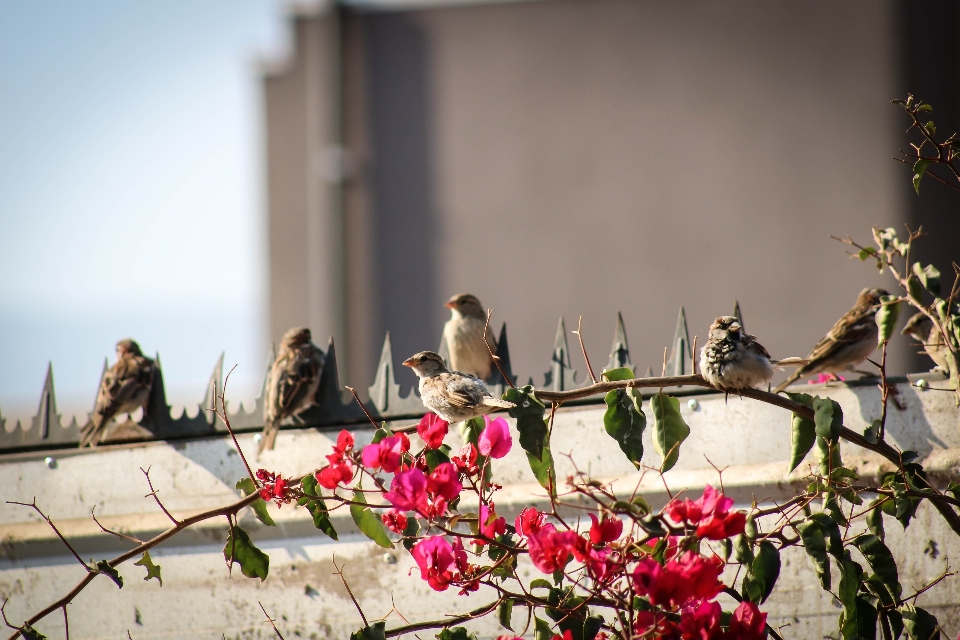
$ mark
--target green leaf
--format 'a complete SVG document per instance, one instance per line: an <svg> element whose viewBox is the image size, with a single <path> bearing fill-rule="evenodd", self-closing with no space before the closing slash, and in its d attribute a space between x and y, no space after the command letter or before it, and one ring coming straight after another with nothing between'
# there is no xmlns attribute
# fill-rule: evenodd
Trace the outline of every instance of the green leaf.
<svg viewBox="0 0 960 640"><path fill-rule="evenodd" d="M900 612L896 610L881 610L881 619L885 618L889 625L891 630L891 637L895 640L900 638L904 630L904 625L902 616Z"/></svg>
<svg viewBox="0 0 960 640"><path fill-rule="evenodd" d="M934 121L928 120L923 126L926 132L932 137L936 134L936 127Z"/></svg>
<svg viewBox="0 0 960 640"><path fill-rule="evenodd" d="M822 438L834 442L838 440L843 421L843 416L842 409L837 402L829 398L814 397L812 404L815 414L814 420L816 434Z"/></svg>
<svg viewBox="0 0 960 640"><path fill-rule="evenodd" d="M441 463L450 462L450 458L447 451L443 451L443 447L447 447L447 445L442 445L440 449L429 450L424 453L424 457L427 463L429 470L432 471Z"/></svg>
<svg viewBox="0 0 960 640"><path fill-rule="evenodd" d="M901 308L901 302L897 296L881 296L881 305L876 314L876 322L878 326L878 344L882 345L885 342L889 341L895 331Z"/></svg>
<svg viewBox="0 0 960 640"><path fill-rule="evenodd" d="M550 625L545 621L535 616L534 640L551 640L554 634L551 632Z"/></svg>
<svg viewBox="0 0 960 640"><path fill-rule="evenodd" d="M363 628L351 635L349 640L386 640L385 630L386 622L384 621L378 621L373 624Z"/></svg>
<svg viewBox="0 0 960 640"><path fill-rule="evenodd" d="M877 498L868 505L869 510L865 517L866 523L870 532L876 536L881 540L885 540L885 535L883 523L883 512L879 505L885 498Z"/></svg>
<svg viewBox="0 0 960 640"><path fill-rule="evenodd" d="M635 389L613 389L605 395L605 402L607 406L603 419L605 430L616 442L626 456L634 465L639 466L643 453L642 435L646 425L646 417L642 410L642 399L639 392Z"/></svg>
<svg viewBox="0 0 960 640"><path fill-rule="evenodd" d="M660 537L667 535L667 531L664 527L662 521L655 514L650 514L638 520L638 523L644 531L650 535Z"/></svg>
<svg viewBox="0 0 960 640"><path fill-rule="evenodd" d="M394 545L390 540L381 519L371 509L360 504L350 504L350 513L355 523L362 533L381 547L388 549L393 549ZM366 504L365 498L361 492L355 491L353 495L353 501Z"/></svg>
<svg viewBox="0 0 960 640"><path fill-rule="evenodd" d="M857 596L852 607L844 609L841 615L841 633L844 640L871 639L876 639L877 610L864 596Z"/></svg>
<svg viewBox="0 0 960 640"><path fill-rule="evenodd" d="M857 562L853 561L848 550L843 551L843 557L840 563L841 577L837 595L846 610L854 611L856 607L855 600L861 584L863 576L863 571L861 566Z"/></svg>
<svg viewBox="0 0 960 640"><path fill-rule="evenodd" d="M830 565L826 548L827 541L822 528L816 521L808 520L801 523L797 528L806 551L813 561L823 589L828 592L831 587L831 580Z"/></svg>
<svg viewBox="0 0 960 640"><path fill-rule="evenodd" d="M377 444L383 440L384 438L392 436L393 434L392 430L388 429L385 423L382 423L381 426L376 429L372 438L372 444Z"/></svg>
<svg viewBox="0 0 960 640"><path fill-rule="evenodd" d="M239 564L243 575L249 578L258 577L262 582L268 576L269 568L269 556L263 552L252 543L247 533L237 525L230 528L227 542L224 548L224 556L227 561Z"/></svg>
<svg viewBox="0 0 960 640"><path fill-rule="evenodd" d="M933 110L932 106L928 104L922 104L916 107L918 111L932 112Z"/></svg>
<svg viewBox="0 0 960 640"><path fill-rule="evenodd" d="M107 560L101 560L95 564L95 568L96 572L106 576L112 580L121 590L123 586L123 580L116 568L110 565Z"/></svg>
<svg viewBox="0 0 960 640"><path fill-rule="evenodd" d="M506 599L498 607L497 612L498 620L501 626L509 630L513 631L511 624L512 611L513 607L513 599Z"/></svg>
<svg viewBox="0 0 960 640"><path fill-rule="evenodd" d="M547 433L547 427L544 420L545 406L535 395L535 388L529 384L523 387L507 389L502 398L517 405L509 410L509 415L517 421L517 427L519 434L519 442L524 451L539 460L546 445Z"/></svg>
<svg viewBox="0 0 960 640"><path fill-rule="evenodd" d="M635 377L633 370L629 367L621 367L605 371L601 374L604 379L608 381L618 381L634 379Z"/></svg>
<svg viewBox="0 0 960 640"><path fill-rule="evenodd" d="M779 551L775 545L768 540L763 540L758 544L755 558L751 566L751 572L760 589L760 603L764 602L772 592L780 573L781 564Z"/></svg>
<svg viewBox="0 0 960 640"><path fill-rule="evenodd" d="M818 512L810 515L809 519L817 523L821 528L825 535L827 544L826 549L841 564L844 559L844 552L842 538L839 525L830 515L824 512Z"/></svg>
<svg viewBox="0 0 960 640"><path fill-rule="evenodd" d="M471 633L464 627L461 626L457 627L444 629L435 637L439 640L477 640L477 636L475 633Z"/></svg>
<svg viewBox="0 0 960 640"><path fill-rule="evenodd" d="M939 631L939 624L935 616L931 614L924 609L907 605L902 605L899 610L902 616L904 626L909 636L910 640L930 640L942 637Z"/></svg>
<svg viewBox="0 0 960 640"><path fill-rule="evenodd" d="M526 454L529 466L540 486L548 490L553 497L556 497L556 479L554 463L548 441L543 450L542 458L538 459L529 453Z"/></svg>
<svg viewBox="0 0 960 640"><path fill-rule="evenodd" d="M930 264L923 268L920 267L920 264L915 262L913 265L913 270L923 286L935 296L939 296L941 291L940 284L940 279L941 273L934 265Z"/></svg>
<svg viewBox="0 0 960 640"><path fill-rule="evenodd" d="M249 505L258 520L265 525L276 527L276 524L268 512L266 502L261 498L259 498ZM246 495L256 492L257 490L251 478L246 477L237 482L236 488L240 490Z"/></svg>
<svg viewBox="0 0 960 640"><path fill-rule="evenodd" d="M148 551L144 551L141 559L132 564L142 566L146 569L147 574L143 581L147 581L152 578L156 578L162 588L161 566L154 564Z"/></svg>
<svg viewBox="0 0 960 640"><path fill-rule="evenodd" d="M679 457L680 444L690 435L690 428L684 421L681 415L677 398L660 393L651 397L650 402L654 420L652 437L654 450L662 457L661 471L665 472L671 469L676 463Z"/></svg>
<svg viewBox="0 0 960 640"><path fill-rule="evenodd" d="M922 302L924 289L918 278L911 274L907 279L907 290L910 297L917 302Z"/></svg>
<svg viewBox="0 0 960 640"><path fill-rule="evenodd" d="M547 580L542 578L537 578L530 582L529 589L531 590L539 588L552 589L553 585Z"/></svg>
<svg viewBox="0 0 960 640"><path fill-rule="evenodd" d="M19 629L22 636L27 640L47 640L47 636L44 635L28 624L26 623Z"/></svg>
<svg viewBox="0 0 960 640"><path fill-rule="evenodd" d="M328 511L323 501L317 488L317 479L311 474L307 474L301 481L301 491L307 496L299 498L297 504L305 507L312 517L314 525L317 529L323 531L326 535L334 540L338 540L338 535L330 520Z"/></svg>
<svg viewBox="0 0 960 640"><path fill-rule="evenodd" d="M841 467L842 465L839 442L830 442L818 436L816 440L817 458L821 475L828 477L833 469Z"/></svg>
<svg viewBox="0 0 960 640"><path fill-rule="evenodd" d="M789 471L793 471L803 460L815 443L816 437L816 430L814 421L793 412L791 427L791 458ZM786 393L790 399L812 407L813 398L809 395L802 393L791 393Z"/></svg>
<svg viewBox="0 0 960 640"><path fill-rule="evenodd" d="M602 617L595 615L590 615L585 619L583 626L583 640L594 640L599 633L604 621Z"/></svg>
<svg viewBox="0 0 960 640"><path fill-rule="evenodd" d="M464 443L471 443L478 446L478 439L485 427L485 423L482 417L479 417L459 423L458 430Z"/></svg>
<svg viewBox="0 0 960 640"><path fill-rule="evenodd" d="M862 249L858 252L858 256L861 261L868 259L868 258L877 254L877 250L873 247L868 246Z"/></svg>
<svg viewBox="0 0 960 640"><path fill-rule="evenodd" d="M864 587L879 600L879 604L892 607L896 605L895 596L891 594L889 590L880 577L875 574L870 574L864 581Z"/></svg>
<svg viewBox="0 0 960 640"><path fill-rule="evenodd" d="M833 520L837 522L839 526L848 527L848 522L842 509L836 499L836 496L832 490L827 492L827 496L824 502L824 509L829 512Z"/></svg>
<svg viewBox="0 0 960 640"><path fill-rule="evenodd" d="M898 598L901 593L897 565L889 549L878 536L871 534L861 534L854 539L853 543L860 551L874 572L881 580L891 594Z"/></svg>
<svg viewBox="0 0 960 640"><path fill-rule="evenodd" d="M735 540L734 545L734 556L737 562L748 567L752 564L754 557L753 549L751 544L745 535L738 535Z"/></svg>
<svg viewBox="0 0 960 640"><path fill-rule="evenodd" d="M919 191L920 183L929 161L924 159L918 159L913 167L913 171L912 182L916 193L919 195Z"/></svg>

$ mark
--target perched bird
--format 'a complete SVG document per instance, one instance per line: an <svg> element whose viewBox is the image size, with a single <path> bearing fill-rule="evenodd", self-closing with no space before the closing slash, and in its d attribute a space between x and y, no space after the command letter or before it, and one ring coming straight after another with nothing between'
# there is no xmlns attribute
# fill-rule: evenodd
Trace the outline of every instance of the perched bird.
<svg viewBox="0 0 960 640"><path fill-rule="evenodd" d="M496 344L489 332L484 342L484 330L486 323L486 315L483 307L475 295L463 293L453 296L443 305L451 310L451 318L444 324L443 335L449 350L449 361L451 369L473 375L485 381L491 374L493 362L490 354L496 352Z"/></svg>
<svg viewBox="0 0 960 640"><path fill-rule="evenodd" d="M935 368L950 377L951 359L942 336L932 320L922 312L916 312L908 321L901 333L912 337L923 345L925 352L936 364Z"/></svg>
<svg viewBox="0 0 960 640"><path fill-rule="evenodd" d="M435 413L444 420L451 423L464 421L490 413L501 408L513 408L515 404L492 396L482 380L470 374L447 370L441 357L433 352L426 351L415 354L401 364L412 368L419 378L419 390L423 403L427 409Z"/></svg>
<svg viewBox="0 0 960 640"><path fill-rule="evenodd" d="M700 362L700 370L703 377L717 388L728 390L751 388L769 382L778 363L772 360L766 349L751 335L745 333L739 320L733 316L723 316L716 319L710 327L708 339L701 351Z"/></svg>
<svg viewBox="0 0 960 640"><path fill-rule="evenodd" d="M267 393L264 408L264 416L265 424L259 448L260 453L266 449L273 449L280 423L285 419L311 406L318 388L326 354L312 342L310 328L298 327L289 330L282 338L278 354L269 372L267 383Z"/></svg>
<svg viewBox="0 0 960 640"><path fill-rule="evenodd" d="M778 393L802 376L825 372L856 371L855 367L867 358L878 346L878 329L875 318L882 296L889 295L885 290L873 288L868 288L861 291L853 307L837 321L825 337L820 340L807 357L808 363L797 370L774 391Z"/></svg>
<svg viewBox="0 0 960 640"><path fill-rule="evenodd" d="M128 338L119 341L116 345L117 361L106 371L101 382L93 414L90 420L83 428L80 435L80 447L97 446L106 436L112 419L118 415L132 412L141 407L145 406L149 398L155 372L154 361L142 355L139 345L133 340Z"/></svg>

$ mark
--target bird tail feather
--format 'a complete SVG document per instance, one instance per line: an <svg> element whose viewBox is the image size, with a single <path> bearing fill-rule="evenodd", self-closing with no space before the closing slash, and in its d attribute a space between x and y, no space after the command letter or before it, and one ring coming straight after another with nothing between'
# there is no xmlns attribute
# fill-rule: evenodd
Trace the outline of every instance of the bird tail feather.
<svg viewBox="0 0 960 640"><path fill-rule="evenodd" d="M809 359L802 358L798 357L789 357L774 361L773 362L774 365L780 367L789 366L793 366L800 367L809 364Z"/></svg>
<svg viewBox="0 0 960 640"><path fill-rule="evenodd" d="M279 422L271 421L266 424L262 433L262 438L259 445L258 453L262 453L265 449L274 450L276 437L279 430Z"/></svg>
<svg viewBox="0 0 960 640"><path fill-rule="evenodd" d="M483 406L508 409L516 407L515 403L504 400L490 397L492 398L484 398L482 402Z"/></svg>

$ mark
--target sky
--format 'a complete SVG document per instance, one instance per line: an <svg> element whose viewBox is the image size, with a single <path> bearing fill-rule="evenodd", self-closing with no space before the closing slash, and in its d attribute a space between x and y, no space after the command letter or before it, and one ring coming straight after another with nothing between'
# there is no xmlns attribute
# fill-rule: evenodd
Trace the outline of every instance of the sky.
<svg viewBox="0 0 960 640"><path fill-rule="evenodd" d="M59 408L65 414L91 410L105 356L113 360L116 340L133 336L148 355L161 355L168 397L175 405L200 402L216 361L224 351L226 368L237 365L227 391L231 399L253 399L260 389L266 362L266 277L262 105L258 65L283 54L289 37L279 0L170 0L146 2L95 0L61 2L0 0L0 413L7 418L24 418L35 412L48 362L52 361Z"/></svg>

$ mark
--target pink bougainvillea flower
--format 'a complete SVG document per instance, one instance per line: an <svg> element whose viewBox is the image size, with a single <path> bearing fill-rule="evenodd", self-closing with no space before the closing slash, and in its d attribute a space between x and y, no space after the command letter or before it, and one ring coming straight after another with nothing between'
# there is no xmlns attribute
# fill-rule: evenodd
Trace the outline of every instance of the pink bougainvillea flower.
<svg viewBox="0 0 960 640"><path fill-rule="evenodd" d="M445 462L437 465L431 473L427 480L427 490L431 495L443 497L448 502L456 498L461 492L463 487L460 481L455 466L451 463Z"/></svg>
<svg viewBox="0 0 960 640"><path fill-rule="evenodd" d="M729 630L729 637L739 640L761 640L765 637L767 613L761 613L755 603L744 600L734 611L730 621Z"/></svg>
<svg viewBox="0 0 960 640"><path fill-rule="evenodd" d="M816 379L812 379L807 381L808 384L822 384L834 381L845 381L845 377L831 373L819 373Z"/></svg>
<svg viewBox="0 0 960 640"><path fill-rule="evenodd" d="M713 540L721 540L742 533L745 525L746 514L740 511L729 512L733 504L733 500L716 491L712 486L707 485L702 496L695 501L675 499L668 504L665 511L671 520L680 524L686 523L697 527L697 536Z"/></svg>
<svg viewBox="0 0 960 640"><path fill-rule="evenodd" d="M486 423L485 429L480 434L478 440L478 448L481 455L487 456L498 459L504 457L510 450L512 446L512 438L506 420L501 417L491 420L490 417L485 415L484 419Z"/></svg>
<svg viewBox="0 0 960 640"><path fill-rule="evenodd" d="M392 510L382 515L381 518L384 524L387 528L395 533L402 534L406 527L408 522L408 518L402 511L396 510Z"/></svg>
<svg viewBox="0 0 960 640"><path fill-rule="evenodd" d="M392 479L390 491L383 494L383 497L398 509L404 511L416 511L424 515L427 510L427 480L422 471L415 468L405 471L398 472Z"/></svg>
<svg viewBox="0 0 960 640"><path fill-rule="evenodd" d="M546 514L539 512L535 507L527 507L521 511L515 520L515 528L518 534L525 536L529 536L538 533L544 525L546 520Z"/></svg>
<svg viewBox="0 0 960 640"><path fill-rule="evenodd" d="M412 549L411 554L420 569L422 579L426 580L435 591L443 591L447 589L452 579L450 568L454 561L453 549L448 541L441 536L428 536L419 541Z"/></svg>
<svg viewBox="0 0 960 640"><path fill-rule="evenodd" d="M680 630L683 638L688 638L698 640L722 640L725 635L721 628L721 607L719 603L712 601L690 602L681 609ZM734 637L739 639L740 635Z"/></svg>
<svg viewBox="0 0 960 640"><path fill-rule="evenodd" d="M470 476L476 475L480 471L476 463L478 458L478 452L476 446L472 443L468 443L459 450L458 454L452 457L451 461L457 468L460 473Z"/></svg>
<svg viewBox="0 0 960 640"><path fill-rule="evenodd" d="M339 484L349 482L353 476L353 471L352 464L345 460L341 462L331 464L317 472L316 477L319 484L325 488L331 490L336 489Z"/></svg>
<svg viewBox="0 0 960 640"><path fill-rule="evenodd" d="M479 508L479 516L478 520L480 533L487 538L493 539L498 535L504 534L506 530L506 523L504 517L498 517L495 511L495 505L491 502L489 507L485 504L481 504ZM486 544L483 540L477 540L473 543L479 546Z"/></svg>
<svg viewBox="0 0 960 640"><path fill-rule="evenodd" d="M690 550L678 559L671 560L661 567L656 561L650 558L642 559L635 568L632 575L634 591L639 595L647 595L651 603L660 606L681 606L692 600L710 600L723 590L723 584L718 580L723 568L723 562L717 557L707 558Z"/></svg>
<svg viewBox="0 0 960 640"><path fill-rule="evenodd" d="M379 443L367 445L362 452L363 466L370 468L381 468L388 473L393 473L400 468L403 453L409 451L410 445L408 437L403 432L384 438Z"/></svg>
<svg viewBox="0 0 960 640"><path fill-rule="evenodd" d="M597 583L601 583L618 574L618 564L615 560L611 551L607 549L594 549L590 548L583 558L577 558L586 565L591 578Z"/></svg>
<svg viewBox="0 0 960 640"><path fill-rule="evenodd" d="M623 528L623 522L617 518L606 518L602 521L599 521L596 515L592 513L589 515L592 521L590 532L590 540L593 544L598 545L616 541L621 536Z"/></svg>
<svg viewBox="0 0 960 640"><path fill-rule="evenodd" d="M569 559L577 543L578 535L573 531L558 532L552 524L546 524L538 532L527 537L529 556L535 567L544 573L551 574L563 568Z"/></svg>
<svg viewBox="0 0 960 640"><path fill-rule="evenodd" d="M634 632L637 637L646 639L649 638L655 638L659 640L673 640L680 637L678 630L675 624L659 611L639 611L635 613L634 626Z"/></svg>
<svg viewBox="0 0 960 640"><path fill-rule="evenodd" d="M555 634L552 636L551 640L573 640L572 630L568 629L564 631L563 635Z"/></svg>
<svg viewBox="0 0 960 640"><path fill-rule="evenodd" d="M417 426L417 433L424 442L427 449L437 449L442 445L444 437L447 435L449 424L434 413L426 413Z"/></svg>

